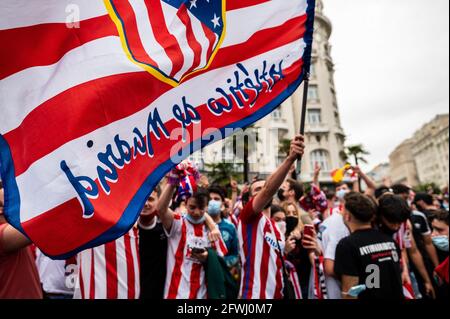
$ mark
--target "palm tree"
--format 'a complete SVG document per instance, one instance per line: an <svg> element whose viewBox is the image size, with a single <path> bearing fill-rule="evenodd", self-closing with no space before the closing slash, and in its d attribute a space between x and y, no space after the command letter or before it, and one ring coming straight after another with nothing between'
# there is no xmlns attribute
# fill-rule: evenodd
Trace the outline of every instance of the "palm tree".
<svg viewBox="0 0 450 319"><path fill-rule="evenodd" d="M244 170L244 181L249 182L249 158L253 153L257 151L257 143L249 143L249 138L253 141L258 141L258 137L257 128L253 125L248 126L245 132L241 130L236 133L228 138L225 143L230 146L234 153L235 157L239 158L243 160ZM243 154L242 158L239 157Z"/></svg>
<svg viewBox="0 0 450 319"><path fill-rule="evenodd" d="M281 139L279 145L279 154L285 155L288 156L290 151L291 141L292 140L286 139Z"/></svg>
<svg viewBox="0 0 450 319"><path fill-rule="evenodd" d="M353 158L356 166L360 166L359 165L360 162L367 163L367 160L362 156L365 155L369 155L370 153L366 150L362 144L356 144L358 145L353 145L346 147L344 151L340 153L341 158L345 161L349 161L349 158ZM361 179L359 176L358 181L359 190L361 190Z"/></svg>
<svg viewBox="0 0 450 319"><path fill-rule="evenodd" d="M235 168L235 164L224 162L219 163L215 163L205 164L208 170L209 178L212 184L216 184L218 185L225 186L229 184L231 178L235 180L240 181L240 174L236 173Z"/></svg>
<svg viewBox="0 0 450 319"><path fill-rule="evenodd" d="M346 157L346 161L348 158L353 157L356 166L358 166L360 162L365 163L367 163L367 160L362 156L365 155L369 155L370 153L366 150L365 150L363 145L361 144L357 144L359 145L354 145L346 147L345 153Z"/></svg>

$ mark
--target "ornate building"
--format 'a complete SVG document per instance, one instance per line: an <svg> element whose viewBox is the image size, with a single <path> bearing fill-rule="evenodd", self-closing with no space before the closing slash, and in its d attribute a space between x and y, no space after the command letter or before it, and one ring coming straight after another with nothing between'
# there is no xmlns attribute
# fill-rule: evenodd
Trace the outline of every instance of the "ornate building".
<svg viewBox="0 0 450 319"><path fill-rule="evenodd" d="M340 154L344 149L345 135L341 125L334 81L334 64L331 55L331 46L329 42L332 31L332 25L330 21L323 13L323 5L322 0L317 0L314 38L312 58L310 84L309 88L305 136L307 146L306 153L303 158L301 179L305 181L311 181L315 161L322 165L321 182L331 183L330 172L334 169L344 166ZM295 134L300 131L300 125L303 89L303 84L292 97L287 100L271 114L255 124L258 129L258 140L251 143L251 159L250 172L254 175L266 176L273 172L280 162L285 158L285 154L280 153L280 141L292 139ZM225 142L215 144L206 148L203 153L203 163L217 162L234 156L229 147L230 143ZM198 162L202 157L197 154L192 158Z"/></svg>
<svg viewBox="0 0 450 319"><path fill-rule="evenodd" d="M449 114L439 114L434 119L417 130L411 138L406 140L395 149L390 155L390 169L391 177L394 183L405 183L415 187L420 183L435 183L441 187L448 186L449 180Z"/></svg>

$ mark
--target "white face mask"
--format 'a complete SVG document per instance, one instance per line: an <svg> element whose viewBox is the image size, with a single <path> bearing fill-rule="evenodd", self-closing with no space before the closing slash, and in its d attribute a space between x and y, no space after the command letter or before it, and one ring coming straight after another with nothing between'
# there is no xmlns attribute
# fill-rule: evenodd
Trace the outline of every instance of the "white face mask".
<svg viewBox="0 0 450 319"><path fill-rule="evenodd" d="M283 235L287 234L286 233L286 222L284 221L280 221L276 223L278 229L281 233Z"/></svg>
<svg viewBox="0 0 450 319"><path fill-rule="evenodd" d="M336 197L341 200L343 200L346 194L350 192L348 191L350 190L342 189L337 192L336 193Z"/></svg>

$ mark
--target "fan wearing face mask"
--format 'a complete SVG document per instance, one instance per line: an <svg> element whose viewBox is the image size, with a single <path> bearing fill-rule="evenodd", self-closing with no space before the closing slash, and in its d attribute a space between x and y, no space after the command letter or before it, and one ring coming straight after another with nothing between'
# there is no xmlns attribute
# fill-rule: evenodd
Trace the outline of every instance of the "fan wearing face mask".
<svg viewBox="0 0 450 319"><path fill-rule="evenodd" d="M238 252L238 240L236 228L233 224L222 218L222 213L224 209L224 204L225 200L224 191L218 186L212 186L208 189L209 193L208 214L210 215L219 228L221 234L227 248L228 252L224 258L228 267L234 272L238 264L239 259Z"/></svg>
<svg viewBox="0 0 450 319"><path fill-rule="evenodd" d="M449 284L449 212L441 210L436 212L432 218L432 226L433 230L432 235L432 240L438 252L440 264L435 270L435 277L438 284L437 299L448 300Z"/></svg>

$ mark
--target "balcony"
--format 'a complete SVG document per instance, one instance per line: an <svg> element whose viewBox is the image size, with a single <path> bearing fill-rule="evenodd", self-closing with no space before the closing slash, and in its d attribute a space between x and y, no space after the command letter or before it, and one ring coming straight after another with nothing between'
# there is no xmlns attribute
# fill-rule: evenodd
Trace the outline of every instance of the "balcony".
<svg viewBox="0 0 450 319"><path fill-rule="evenodd" d="M310 124L307 123L305 127L306 132L313 133L329 133L330 131L328 124L324 123L320 123Z"/></svg>
<svg viewBox="0 0 450 319"><path fill-rule="evenodd" d="M270 129L275 129L285 131L289 131L289 127L287 123L287 120L283 118L272 118L272 120L270 122Z"/></svg>

